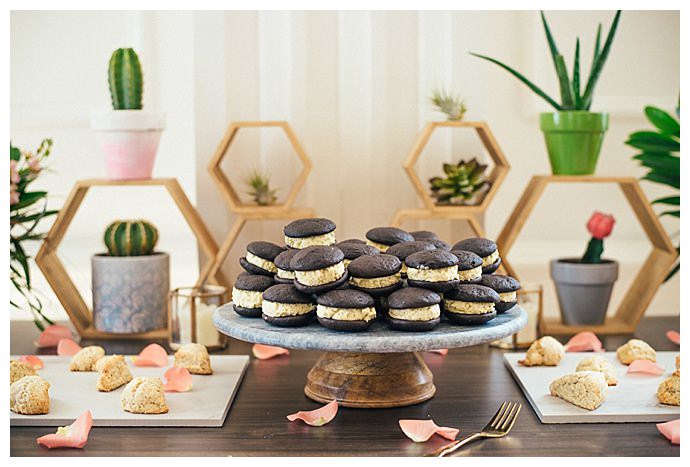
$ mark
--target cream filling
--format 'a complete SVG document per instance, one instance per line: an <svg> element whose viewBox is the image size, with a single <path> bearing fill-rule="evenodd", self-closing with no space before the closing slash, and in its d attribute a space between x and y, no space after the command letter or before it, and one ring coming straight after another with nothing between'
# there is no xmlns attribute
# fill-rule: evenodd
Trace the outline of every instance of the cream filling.
<svg viewBox="0 0 690 467"><path fill-rule="evenodd" d="M402 263L402 267L400 273L403 274L407 274L408 267L407 266L403 261Z"/></svg>
<svg viewBox="0 0 690 467"><path fill-rule="evenodd" d="M311 246L329 246L336 243L335 231L333 231L328 233L320 235L307 237L293 237L285 236L285 244L296 249L302 249Z"/></svg>
<svg viewBox="0 0 690 467"><path fill-rule="evenodd" d="M401 280L400 273L396 273L396 274L388 276L373 278L360 278L352 276L350 278L350 284L356 286L356 287L372 289L386 287L397 284Z"/></svg>
<svg viewBox="0 0 690 467"><path fill-rule="evenodd" d="M324 306L319 304L316 311L318 317L346 321L370 321L376 318L376 312L373 307L361 308L336 308Z"/></svg>
<svg viewBox="0 0 690 467"><path fill-rule="evenodd" d="M263 299L262 298L262 292L258 291L250 291L233 288L232 293L232 298L233 304L243 308L261 308Z"/></svg>
<svg viewBox="0 0 690 467"><path fill-rule="evenodd" d="M516 291L512 291L514 292L499 293L500 301L505 302L512 302L516 301L517 297L517 295Z"/></svg>
<svg viewBox="0 0 690 467"><path fill-rule="evenodd" d="M408 279L430 282L444 282L458 279L458 269L457 265L438 269L418 268L408 267L407 273Z"/></svg>
<svg viewBox="0 0 690 467"><path fill-rule="evenodd" d="M277 277L284 279L288 279L291 280L295 278L295 274L294 271L290 271L278 268L277 269Z"/></svg>
<svg viewBox="0 0 690 467"><path fill-rule="evenodd" d="M368 239L366 241L367 244L376 248L381 252L385 252L390 246L372 241Z"/></svg>
<svg viewBox="0 0 690 467"><path fill-rule="evenodd" d="M482 273L482 266L477 267L469 270L458 271L458 276L460 280L465 281L473 280L481 277Z"/></svg>
<svg viewBox="0 0 690 467"><path fill-rule="evenodd" d="M250 263L256 266L273 273L277 272L277 268L273 262L259 257L247 251L246 256L246 260Z"/></svg>
<svg viewBox="0 0 690 467"><path fill-rule="evenodd" d="M429 321L438 318L440 315L440 306L437 304L426 307L403 309L389 309L389 315L391 318L411 321Z"/></svg>
<svg viewBox="0 0 690 467"><path fill-rule="evenodd" d="M263 314L272 317L296 316L306 314L314 310L314 304L308 303L301 303L295 304L272 302L267 300L263 300L262 309Z"/></svg>
<svg viewBox="0 0 690 467"><path fill-rule="evenodd" d="M482 258L482 267L486 267L492 264L498 259L499 255L498 248L495 252L488 256Z"/></svg>
<svg viewBox="0 0 690 467"><path fill-rule="evenodd" d="M332 283L341 278L345 272L345 265L342 261L334 265L321 269L309 271L295 271L295 279L301 284L308 286L315 286Z"/></svg>
<svg viewBox="0 0 690 467"><path fill-rule="evenodd" d="M494 303L488 302L468 302L444 299L445 312L449 312L465 314L484 314L493 312L495 309Z"/></svg>

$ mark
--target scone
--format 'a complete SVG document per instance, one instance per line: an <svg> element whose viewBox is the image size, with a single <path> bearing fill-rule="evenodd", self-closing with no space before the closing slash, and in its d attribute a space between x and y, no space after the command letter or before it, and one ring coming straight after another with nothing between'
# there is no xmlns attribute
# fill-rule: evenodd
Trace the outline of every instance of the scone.
<svg viewBox="0 0 690 467"><path fill-rule="evenodd" d="M84 348L74 355L70 363L69 371L86 372L96 371L95 365L97 361L105 356L105 350L99 346L89 346Z"/></svg>
<svg viewBox="0 0 690 467"><path fill-rule="evenodd" d="M572 404L589 410L593 410L600 406L604 401L607 395L608 387L604 374L596 371L581 371L567 374L555 380L550 384L549 389L552 396L558 397Z"/></svg>
<svg viewBox="0 0 690 467"><path fill-rule="evenodd" d="M192 374L205 375L209 375L213 373L208 352L204 345L196 343L190 343L182 346L175 354L174 365L178 367L185 368Z"/></svg>
<svg viewBox="0 0 690 467"><path fill-rule="evenodd" d="M10 389L10 410L18 414L35 415L48 413L50 404L49 393L50 384L40 376L34 375L26 376L11 384Z"/></svg>
<svg viewBox="0 0 690 467"><path fill-rule="evenodd" d="M164 389L162 382L159 378L141 377L137 377L127 384L123 392L121 399L121 405L122 409L130 413L145 414L158 414L167 413L169 410L165 400Z"/></svg>
<svg viewBox="0 0 690 467"><path fill-rule="evenodd" d="M680 370L676 370L673 374L659 385L657 392L657 397L660 403L668 405L680 406Z"/></svg>
<svg viewBox="0 0 690 467"><path fill-rule="evenodd" d="M19 360L10 360L10 385L17 381L26 376L33 376L37 375L36 371L26 362Z"/></svg>
<svg viewBox="0 0 690 467"><path fill-rule="evenodd" d="M550 336L544 336L533 343L528 349L525 356L525 359L518 361L519 364L526 366L557 366L565 354L564 346L554 338Z"/></svg>
<svg viewBox="0 0 690 467"><path fill-rule="evenodd" d="M618 358L623 364L628 365L636 360L648 360L656 363L656 351L648 344L646 342L639 339L630 339L627 343L619 347L616 352Z"/></svg>
<svg viewBox="0 0 690 467"><path fill-rule="evenodd" d="M603 357L598 355L596 355L586 358L579 362L576 368L576 371L594 371L603 373L609 386L615 386L618 382L613 366L610 361Z"/></svg>
<svg viewBox="0 0 690 467"><path fill-rule="evenodd" d="M118 388L131 381L133 377L125 361L124 356L120 355L114 355L100 358L95 365L95 370L99 373L97 381L97 388L99 391L108 392Z"/></svg>

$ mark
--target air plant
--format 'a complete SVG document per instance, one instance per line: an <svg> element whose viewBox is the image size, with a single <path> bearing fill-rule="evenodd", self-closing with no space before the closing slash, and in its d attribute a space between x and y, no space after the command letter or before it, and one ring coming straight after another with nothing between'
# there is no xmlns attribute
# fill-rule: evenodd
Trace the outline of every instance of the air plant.
<svg viewBox="0 0 690 467"><path fill-rule="evenodd" d="M444 90L434 89L430 98L430 102L435 106L436 110L446 115L448 121L461 121L464 117L465 112L467 111L464 101L460 96L451 94Z"/></svg>
<svg viewBox="0 0 690 467"><path fill-rule="evenodd" d="M443 171L447 177L434 177L429 180L431 187L431 196L436 199L436 203L440 205L444 204L457 205L473 205L479 203L482 195L490 188L490 182L486 180L485 173L487 166L479 163L476 158L469 161L461 160L456 164L443 164Z"/></svg>
<svg viewBox="0 0 690 467"><path fill-rule="evenodd" d="M277 195L276 197L277 189L270 189L270 177L256 170L251 173L251 174L245 181L246 185L251 189L246 193L250 195L255 203L260 206L267 206L275 204L277 200Z"/></svg>

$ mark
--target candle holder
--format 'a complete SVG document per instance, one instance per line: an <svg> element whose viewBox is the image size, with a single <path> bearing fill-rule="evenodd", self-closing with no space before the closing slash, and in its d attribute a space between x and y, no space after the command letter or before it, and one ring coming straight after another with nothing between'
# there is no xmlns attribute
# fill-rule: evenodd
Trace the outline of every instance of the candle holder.
<svg viewBox="0 0 690 467"><path fill-rule="evenodd" d="M489 344L492 347L509 350L515 350L526 349L536 340L540 337L540 323L542 319L543 311L543 290L542 286L538 284L530 285L528 284L517 291L517 304L528 314L528 321L526 326L516 333L504 338L500 340L494 341Z"/></svg>
<svg viewBox="0 0 690 467"><path fill-rule="evenodd" d="M213 314L216 309L227 302L228 289L222 286L214 285L202 285L204 286L184 287L176 288L170 292L168 313L169 345L175 351L184 344L193 343L199 343L205 346L209 350L223 350L227 345L225 336L218 332L213 324Z"/></svg>

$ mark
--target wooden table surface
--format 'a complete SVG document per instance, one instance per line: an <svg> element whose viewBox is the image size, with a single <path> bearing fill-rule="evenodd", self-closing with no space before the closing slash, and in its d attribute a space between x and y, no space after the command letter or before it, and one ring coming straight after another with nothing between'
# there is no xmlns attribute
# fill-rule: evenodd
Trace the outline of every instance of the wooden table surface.
<svg viewBox="0 0 690 467"><path fill-rule="evenodd" d="M657 430L654 423L557 425L542 425L503 364L502 351L483 345L470 348L452 350L445 356L424 352L424 357L434 376L438 394L431 400L416 406L393 409L367 410L340 408L337 417L323 428L310 427L300 422L289 423L284 416L299 410L309 410L319 406L302 395L306 375L318 356L316 352L292 351L290 356L261 361L253 358L223 428L93 428L85 449L49 450L36 444L36 437L54 431L46 427L12 427L10 431L10 451L12 456L367 456L418 456L432 451L448 442L436 436L426 443L413 443L399 430L398 419L433 419L439 425L461 428L461 436L480 430L504 400L521 401L523 409L510 435L502 439L477 441L464 448L458 455L479 456L680 456L679 446L671 445ZM658 350L679 350L664 335L668 329L679 329L679 319L674 317L644 318L636 336L645 340ZM32 343L38 334L31 322L13 322L11 326L11 353L29 354L37 352ZM142 342L106 341L99 343L110 353L137 353L142 346ZM246 354L250 352L250 344L232 340L225 353ZM606 349L613 349L627 340L629 335L604 338Z"/></svg>

